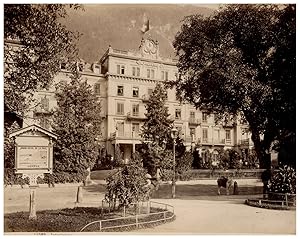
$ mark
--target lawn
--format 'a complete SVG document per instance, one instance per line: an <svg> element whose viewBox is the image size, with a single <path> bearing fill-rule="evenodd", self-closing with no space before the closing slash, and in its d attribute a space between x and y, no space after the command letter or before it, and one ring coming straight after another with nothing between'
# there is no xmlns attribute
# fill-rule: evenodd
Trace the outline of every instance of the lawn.
<svg viewBox="0 0 300 239"><path fill-rule="evenodd" d="M114 214L101 216L101 209L93 207L78 207L74 208L68 208L57 210L46 210L37 212L37 220L28 220L29 212L21 212L5 214L4 219L4 231L7 232L80 232L80 229L91 222L110 218L121 217L122 209ZM106 225L102 224L104 226L110 226L121 225L117 223L128 224L135 224L135 218L130 218L109 222L105 222ZM154 215L144 216L138 220L144 222L152 220L163 219L163 213L158 215ZM130 227L117 228L104 230L107 231L128 231L136 228L136 226L132 226ZM163 220L162 222L158 222L140 225L142 228L155 226L164 223ZM99 229L98 223L93 226L84 231L98 231ZM161 211L161 209L155 208L151 208L151 212L156 212ZM169 211L166 216L169 217L172 215ZM174 220L175 218L164 221L167 222Z"/></svg>
<svg viewBox="0 0 300 239"><path fill-rule="evenodd" d="M91 174L91 179L94 180L104 180L112 173L116 172L117 170L118 169L114 169L112 170L100 170L92 171Z"/></svg>

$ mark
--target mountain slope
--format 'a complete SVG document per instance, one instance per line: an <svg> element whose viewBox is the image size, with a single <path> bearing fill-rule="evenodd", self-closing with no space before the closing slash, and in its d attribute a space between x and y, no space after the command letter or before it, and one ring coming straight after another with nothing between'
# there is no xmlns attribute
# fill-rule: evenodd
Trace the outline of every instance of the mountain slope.
<svg viewBox="0 0 300 239"><path fill-rule="evenodd" d="M143 35L140 30L143 23L143 15L146 14L150 21L150 29L145 35L145 37L150 37L160 42L160 54L166 58L174 54L174 50L172 46L172 42L176 34L180 28L180 23L186 16L194 14L201 14L205 16L212 14L213 10L208 8L201 7L201 5L166 5L162 4L158 5L142 4L137 5L135 4L115 5L100 4L96 5L84 5L85 11L69 11L69 17L64 22L71 30L75 30L82 33L79 43L79 53L80 57L89 62L93 62L99 60L110 44L114 48L125 50L137 50L140 44Z"/></svg>

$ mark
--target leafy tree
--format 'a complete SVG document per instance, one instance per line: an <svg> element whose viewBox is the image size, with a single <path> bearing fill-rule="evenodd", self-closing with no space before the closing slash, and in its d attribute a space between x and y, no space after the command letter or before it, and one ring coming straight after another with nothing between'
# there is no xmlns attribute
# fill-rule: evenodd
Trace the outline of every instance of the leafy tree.
<svg viewBox="0 0 300 239"><path fill-rule="evenodd" d="M118 143L115 147L114 159L113 166L118 167L122 166L124 163L124 159L123 154L120 148L120 147Z"/></svg>
<svg viewBox="0 0 300 239"><path fill-rule="evenodd" d="M4 4L4 37L5 41L4 50L4 103L7 111L16 113L22 117L32 100L33 93L40 88L47 88L52 82L53 77L60 71L60 64L63 60L68 61L72 61L77 54L76 42L78 38L78 34L68 30L60 21L67 16L67 8L77 9L79 5L45 4L36 5L32 4Z"/></svg>
<svg viewBox="0 0 300 239"><path fill-rule="evenodd" d="M173 81L180 96L200 109L205 109L216 114L220 118L239 114L248 122L257 154L261 167L270 167L270 161L268 155L271 145L274 140L281 142L295 138L295 42L295 5L279 6L273 5L229 5L212 16L205 18L199 15L190 16L185 19L180 32L176 35L174 46L179 57L178 67L179 71L179 76L177 80ZM295 145L291 152L295 152Z"/></svg>
<svg viewBox="0 0 300 239"><path fill-rule="evenodd" d="M164 86L158 83L149 98L149 100L145 106L146 108L146 114L145 112L146 119L141 129L142 133L141 135L144 141L143 142L140 150L141 156L143 159L144 166L148 169L149 174L156 176L157 169L161 168L163 174L164 169L171 167L171 159L172 155L170 150L166 150L166 145L172 143L171 134L171 130L173 121L169 119L168 110L165 105L167 98L167 92Z"/></svg>
<svg viewBox="0 0 300 239"><path fill-rule="evenodd" d="M55 95L58 107L53 116L53 131L58 135L58 139L54 147L54 172L57 176L62 173L67 173L70 177L69 181L73 180L72 176L78 180L84 180L85 176L87 176L87 169L92 168L98 158L97 146L94 139L101 135L101 118L100 114L101 110L100 103L95 96L91 87L86 81L81 81L75 78L69 83L70 84L62 82L58 84L57 91Z"/></svg>
<svg viewBox="0 0 300 239"><path fill-rule="evenodd" d="M115 205L117 200L119 200L119 206L128 206L133 203L140 201L142 201L148 197L150 188L147 185L146 171L143 167L143 163L138 154L134 154L129 164L128 164L121 168L115 173L111 175L106 179L107 185L105 197L106 201L111 203Z"/></svg>
<svg viewBox="0 0 300 239"><path fill-rule="evenodd" d="M146 108L146 114L145 112L146 120L142 127L142 132L141 137L146 141L156 141L160 145L165 144L171 140L171 136L170 133L172 128L173 120L169 119L168 108L165 106L167 98L167 92L165 88L162 84L158 83L149 98L149 100L145 106Z"/></svg>

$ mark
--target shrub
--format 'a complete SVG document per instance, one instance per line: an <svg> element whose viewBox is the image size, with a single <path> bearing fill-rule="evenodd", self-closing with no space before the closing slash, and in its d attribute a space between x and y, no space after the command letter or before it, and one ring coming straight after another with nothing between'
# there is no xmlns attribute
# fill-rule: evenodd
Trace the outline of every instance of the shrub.
<svg viewBox="0 0 300 239"><path fill-rule="evenodd" d="M282 166L284 167L280 167L278 171L274 173L271 177L270 183L268 184L268 188L270 193L269 196L273 199L283 199L281 194L285 194L286 193L291 194L295 194L296 192L296 173L295 169L287 165Z"/></svg>
<svg viewBox="0 0 300 239"><path fill-rule="evenodd" d="M119 202L119 206L128 206L132 203L146 199L149 194L150 188L146 186L147 184L146 172L142 165L142 161L138 154L134 154L131 160L130 159L130 164L126 165L122 168L121 168L115 173L111 175L107 178L107 191L105 195L106 202L112 202L115 204L118 199Z"/></svg>

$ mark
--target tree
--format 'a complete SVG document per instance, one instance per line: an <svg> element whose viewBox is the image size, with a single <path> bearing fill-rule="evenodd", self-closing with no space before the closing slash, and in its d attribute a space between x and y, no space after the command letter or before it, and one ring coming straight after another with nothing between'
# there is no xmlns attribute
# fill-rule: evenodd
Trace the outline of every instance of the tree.
<svg viewBox="0 0 300 239"><path fill-rule="evenodd" d="M58 135L58 139L54 147L54 174L68 174L70 177L69 181L79 181L84 180L87 175L87 169L92 168L96 161L98 156L97 146L94 138L101 137L101 122L102 120L100 115L101 109L100 103L97 98L93 93L92 87L85 82L77 78L73 78L69 84L62 82L58 84L55 95L58 107L53 116L53 131Z"/></svg>
<svg viewBox="0 0 300 239"><path fill-rule="evenodd" d="M146 114L145 112L146 119L142 127L142 131L141 135L143 139L142 146L140 150L141 156L143 159L144 167L148 168L148 173L152 176L156 176L157 169L160 168L165 169L171 167L170 163L165 162L171 162L171 154L170 150L166 150L166 145L172 142L171 135L171 130L173 122L169 117L168 110L165 105L167 98L167 92L165 88L162 84L158 83L149 98L149 100L145 106L146 108Z"/></svg>
<svg viewBox="0 0 300 239"><path fill-rule="evenodd" d="M295 134L295 32L295 5L279 6L273 5L229 5L212 16L205 18L199 15L190 16L185 19L180 31L176 36L174 44L179 60L178 64L179 74L178 79L172 82L180 96L200 109L204 109L217 115L219 119L224 116L240 115L248 122L255 148L261 167L270 167L270 161L268 156L273 140L282 142L290 137L293 138Z"/></svg>
<svg viewBox="0 0 300 239"><path fill-rule="evenodd" d="M71 62L76 57L77 53L76 42L78 38L78 34L68 30L61 22L61 19L67 17L67 9L72 8L77 9L79 5L45 4L36 5L32 4L4 4L4 37L5 41L4 50L4 102L6 111L15 113L23 118L26 111L32 101L32 97L35 91L41 88L47 88L52 82L53 77L60 71L60 64L63 60Z"/></svg>
<svg viewBox="0 0 300 239"><path fill-rule="evenodd" d="M146 110L145 117L146 115L146 119L142 127L142 132L141 137L146 141L157 141L160 145L165 144L171 140L171 136L170 134L173 122L173 120L169 119L168 108L165 106L167 98L167 92L165 88L162 84L158 83L149 98L149 100L145 106Z"/></svg>

